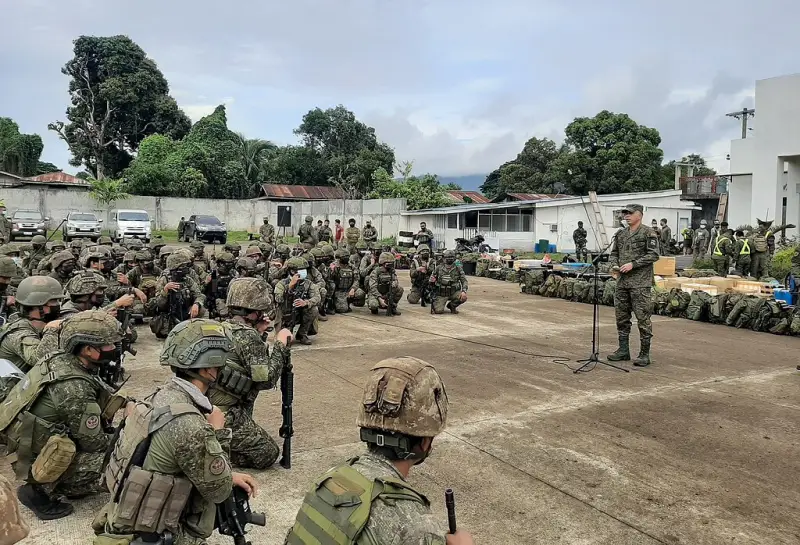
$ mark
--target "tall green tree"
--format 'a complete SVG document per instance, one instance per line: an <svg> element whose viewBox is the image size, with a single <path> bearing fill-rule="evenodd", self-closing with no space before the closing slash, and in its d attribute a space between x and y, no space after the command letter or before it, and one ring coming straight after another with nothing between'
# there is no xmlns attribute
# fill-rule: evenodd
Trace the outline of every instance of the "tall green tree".
<svg viewBox="0 0 800 545"><path fill-rule="evenodd" d="M657 190L664 187L661 167L663 152L659 147L661 140L658 130L638 124L627 115L603 111L592 118L578 117L565 128L567 152L560 155L551 165L551 175L562 181L570 194L583 195L592 190L602 193L615 193Z"/></svg>
<svg viewBox="0 0 800 545"><path fill-rule="evenodd" d="M249 139L240 133L236 133L240 156L244 170L245 176L250 185L250 192L257 195L260 188L260 184L265 181L265 175L267 171L266 164L269 160L270 153L276 150L277 146L270 141L261 139Z"/></svg>
<svg viewBox="0 0 800 545"><path fill-rule="evenodd" d="M20 133L18 124L8 117L0 117L0 171L8 172L15 175L27 177L39 174L39 159L43 150L43 143L41 137L37 134L24 134Z"/></svg>
<svg viewBox="0 0 800 545"><path fill-rule="evenodd" d="M416 210L453 205L452 201L447 194L445 188L441 185L437 176L429 174L418 176L410 176L410 170L403 173L403 178L395 179L384 169L380 166L373 174L373 189L368 193L367 198L406 198L408 210Z"/></svg>
<svg viewBox="0 0 800 545"><path fill-rule="evenodd" d="M701 155L694 153L681 158L680 163L691 164L694 166L694 176L712 176L717 174L717 171L707 166L706 161ZM662 166L662 182L665 188L669 188L673 187L676 161L672 160ZM682 171L685 176L688 170L684 166Z"/></svg>
<svg viewBox="0 0 800 545"><path fill-rule="evenodd" d="M551 139L533 137L526 142L522 150L513 161L505 163L488 175L485 182L481 187L481 191L490 198L494 198L503 193L514 192L553 193L558 192L559 179L552 170L556 160L568 151L565 146L559 146Z"/></svg>
<svg viewBox="0 0 800 545"><path fill-rule="evenodd" d="M116 176L131 163L131 154L135 152L144 138L152 134L162 134L178 140L192 127L190 120L169 94L168 83L153 60L149 59L141 48L126 36L99 37L82 36L74 41L74 56L62 69L62 73L70 77L69 89L71 104L66 113L67 122L59 121L49 124L48 128L56 132L69 146L72 156L70 164L83 167L93 173L98 180Z"/></svg>

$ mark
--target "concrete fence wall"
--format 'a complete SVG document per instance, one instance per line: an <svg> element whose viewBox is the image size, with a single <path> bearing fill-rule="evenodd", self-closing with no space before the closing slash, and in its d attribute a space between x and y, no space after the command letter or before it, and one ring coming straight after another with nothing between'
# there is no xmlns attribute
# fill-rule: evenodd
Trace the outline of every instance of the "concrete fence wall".
<svg viewBox="0 0 800 545"><path fill-rule="evenodd" d="M155 229L176 229L180 218L196 214L214 215L224 222L230 231L257 231L264 216L269 216L272 224L277 225L278 206L291 206L292 226L286 228L286 234L294 235L306 216L311 215L315 221L329 219L333 229L335 219L340 219L345 228L349 218L355 218L357 227L362 227L367 220L371 220L381 238L396 235L400 227L401 218L400 213L407 208L405 199L346 200L318 201L283 201L204 199L139 196L134 196L128 199L114 203L113 208L146 210L154 221ZM54 229L70 211L93 212L107 222L109 210L98 205L84 188L69 189L29 186L0 188L0 194L10 213L18 209L34 209L51 218L50 228Z"/></svg>

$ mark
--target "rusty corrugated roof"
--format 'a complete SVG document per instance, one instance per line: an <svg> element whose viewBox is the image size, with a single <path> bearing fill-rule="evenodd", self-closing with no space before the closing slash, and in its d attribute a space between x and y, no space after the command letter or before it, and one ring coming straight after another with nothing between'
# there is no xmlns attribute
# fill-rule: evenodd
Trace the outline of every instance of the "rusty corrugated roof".
<svg viewBox="0 0 800 545"><path fill-rule="evenodd" d="M527 201L536 200L541 200L557 198L565 196L566 195L552 194L530 193L508 193L507 196L515 200Z"/></svg>
<svg viewBox="0 0 800 545"><path fill-rule="evenodd" d="M447 193L454 201L460 204L467 202L464 197L468 197L471 202L476 204L487 203L491 201L478 191L447 190Z"/></svg>
<svg viewBox="0 0 800 545"><path fill-rule="evenodd" d="M75 176L60 171L58 172L53 172L27 178L28 181L44 183L75 184L73 185L89 186L88 182Z"/></svg>
<svg viewBox="0 0 800 545"><path fill-rule="evenodd" d="M275 199L294 200L335 200L344 198L343 191L339 188L331 186L312 186L266 183L262 185L262 197Z"/></svg>

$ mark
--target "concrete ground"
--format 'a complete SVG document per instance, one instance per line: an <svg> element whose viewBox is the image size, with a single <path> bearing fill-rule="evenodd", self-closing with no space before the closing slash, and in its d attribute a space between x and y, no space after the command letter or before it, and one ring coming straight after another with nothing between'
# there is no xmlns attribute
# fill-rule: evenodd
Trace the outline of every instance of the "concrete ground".
<svg viewBox="0 0 800 545"><path fill-rule="evenodd" d="M641 370L625 364L630 373L600 366L588 373L575 374L569 369L590 353L592 306L520 294L517 285L471 277L470 300L459 315L430 316L427 309L402 303L400 317L373 316L363 308L325 323L313 346L295 348L295 427L293 468L255 472L262 488L252 507L267 513L268 527L251 530L252 543L280 544L313 477L362 450L354 424L365 374L374 363L389 356L413 355L434 363L445 381L451 405L449 427L437 441L431 458L412 471L411 482L431 497L434 512L446 523L442 494L446 486L455 489L459 526L472 532L481 545L531 544L800 544L800 456L800 372L796 371L800 340L677 319L654 317L654 366ZM90 521L106 498L78 501L75 516L49 523L32 522L30 544L90 543ZM140 330L139 355L129 359L130 391L141 396L169 376L156 364L159 345L144 325ZM277 390L260 396L255 417L276 437L280 422L280 394ZM604 355L614 349L616 336L612 308L602 307L600 331ZM216 534L210 543L229 543ZM554 358L571 360L560 365Z"/></svg>

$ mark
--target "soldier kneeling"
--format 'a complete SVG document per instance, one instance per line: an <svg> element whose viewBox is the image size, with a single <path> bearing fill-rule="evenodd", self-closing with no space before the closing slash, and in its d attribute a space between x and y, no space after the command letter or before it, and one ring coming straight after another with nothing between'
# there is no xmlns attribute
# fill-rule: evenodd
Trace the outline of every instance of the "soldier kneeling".
<svg viewBox="0 0 800 545"><path fill-rule="evenodd" d="M366 282L369 293L367 301L368 306L372 314L377 314L379 309L387 309L387 316L400 315L401 313L397 308L397 304L402 297L404 290L399 284L396 273L394 269L395 259L393 254L389 252L382 252L378 259L378 267L373 268Z"/></svg>
<svg viewBox="0 0 800 545"><path fill-rule="evenodd" d="M161 364L169 366L176 374L167 384L129 410L105 471L105 482L113 496L92 524L96 534L94 545L122 545L140 537L142 542L201 544L212 534L215 524L216 505L230 496L234 485L241 487L251 496L256 492L256 484L251 476L231 471L228 453L232 431L225 427L225 415L205 397L210 384L214 383L233 347L223 325L208 318L180 322L168 335L160 358Z"/></svg>
<svg viewBox="0 0 800 545"><path fill-rule="evenodd" d="M430 278L430 282L434 284L434 298L432 306L432 313L443 314L446 306L454 315L458 313L457 307L466 302L467 298L468 281L462 268L456 264L455 252L451 250L446 250L443 255L443 263L438 263Z"/></svg>

